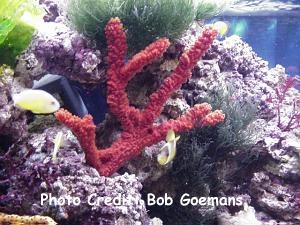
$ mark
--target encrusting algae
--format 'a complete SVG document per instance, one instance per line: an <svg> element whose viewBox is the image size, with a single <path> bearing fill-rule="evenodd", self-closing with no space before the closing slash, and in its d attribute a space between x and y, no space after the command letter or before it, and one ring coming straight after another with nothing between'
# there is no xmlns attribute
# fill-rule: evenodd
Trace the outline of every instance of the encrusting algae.
<svg viewBox="0 0 300 225"><path fill-rule="evenodd" d="M3 213L0 213L0 225L54 225L58 224L51 218L46 216L38 216L40 215L32 216L21 216L13 214L11 215Z"/></svg>

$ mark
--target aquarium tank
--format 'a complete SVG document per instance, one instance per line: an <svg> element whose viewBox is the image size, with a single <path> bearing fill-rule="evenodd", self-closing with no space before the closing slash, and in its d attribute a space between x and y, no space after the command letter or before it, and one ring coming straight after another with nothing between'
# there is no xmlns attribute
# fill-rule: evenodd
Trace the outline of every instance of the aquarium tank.
<svg viewBox="0 0 300 225"><path fill-rule="evenodd" d="M0 0L0 224L82 225L300 225L300 1L292 0L99 0Z"/></svg>
<svg viewBox="0 0 300 225"><path fill-rule="evenodd" d="M221 14L209 21L211 22L219 20L227 21L230 25L228 35L239 35L244 41L248 43L259 56L268 61L269 66L273 67L279 64L285 67L288 74L293 76L295 75L299 75L300 49L300 42L299 38L300 32L300 18L300 1L295 0L293 1L241 1L237 2L238 6L233 5Z"/></svg>

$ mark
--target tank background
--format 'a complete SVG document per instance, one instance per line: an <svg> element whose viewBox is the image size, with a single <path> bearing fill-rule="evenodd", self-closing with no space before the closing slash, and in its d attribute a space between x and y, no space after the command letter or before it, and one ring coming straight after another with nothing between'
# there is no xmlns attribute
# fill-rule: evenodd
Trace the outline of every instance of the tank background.
<svg viewBox="0 0 300 225"><path fill-rule="evenodd" d="M278 63L286 68L286 73L292 76L300 74L300 10L297 17L294 12L292 16L290 16L287 10L286 15L280 14L277 16L273 14L269 16L253 16L249 15L245 16L218 16L207 22L212 23L219 20L229 22L229 30L226 36L237 35L250 45L257 54L265 60L269 62L269 67L273 67ZM299 0L296 2L300 4Z"/></svg>

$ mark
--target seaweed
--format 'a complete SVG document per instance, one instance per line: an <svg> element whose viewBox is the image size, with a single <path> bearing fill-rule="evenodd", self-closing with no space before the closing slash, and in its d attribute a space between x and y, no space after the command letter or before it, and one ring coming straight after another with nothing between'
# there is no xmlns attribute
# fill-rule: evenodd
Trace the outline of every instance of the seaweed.
<svg viewBox="0 0 300 225"><path fill-rule="evenodd" d="M0 64L7 64L13 66L15 62L16 57L28 46L32 38L35 29L33 25L29 23L24 21L24 16L33 15L37 15L41 13L41 12L33 2L29 0L2 0L0 7L0 53L1 51L0 60Z"/></svg>
<svg viewBox="0 0 300 225"><path fill-rule="evenodd" d="M218 196L223 181L218 173L217 166L219 163L230 158L230 154L235 152L235 159L242 159L238 161L238 167L242 168L249 165L253 160L254 153L251 150L255 143L255 139L257 131L253 125L256 118L257 110L256 104L247 99L243 99L233 98L234 90L230 87L223 89L218 89L211 92L207 100L214 108L218 108L222 110L226 116L224 121L216 126L212 127L202 127L193 129L191 132L181 134L181 138L177 146L177 153L172 165L172 169L167 176L171 181L171 186L175 188L176 197L174 199L174 204L169 207L150 208L150 214L153 216L158 216L163 219L164 224L194 224L209 225L216 224L216 210L212 208L208 210L204 208L193 206L182 207L179 203L179 197L184 193L188 193L192 196ZM171 190L170 186L166 185L165 190Z"/></svg>
<svg viewBox="0 0 300 225"><path fill-rule="evenodd" d="M216 3L212 1L205 1L203 0L198 2L196 13L196 19L199 20L200 20L212 17L213 16L215 16L220 13L225 6L226 2L225 0L221 5L216 5Z"/></svg>
<svg viewBox="0 0 300 225"><path fill-rule="evenodd" d="M208 197L210 192L210 186L217 181L213 177L214 169L213 171L214 163L211 158L206 153L208 149L210 139L205 142L200 142L196 140L201 136L198 136L198 129L194 129L193 131L182 134L181 139L178 144L177 150L177 154L173 163L172 168L167 176L161 180L169 180L170 183L164 183L165 193L175 188L175 196L173 196L173 204L170 206L156 206L148 207L150 215L161 218L166 225L182 225L180 224L189 225L195 224L204 225L210 225L215 224L216 217L214 209L208 208L203 208L190 205L186 206L182 206L180 203L180 199L183 194L187 193L191 196L204 197ZM143 191L148 192L148 189ZM159 180L158 183L163 181Z"/></svg>
<svg viewBox="0 0 300 225"><path fill-rule="evenodd" d="M292 109L288 116L289 118L287 123L285 125L282 121L282 106L287 97L288 93L288 91L292 88L296 87L296 86L300 81L298 77L289 77L285 79L275 88L275 93L276 95L274 97L270 95L268 99L266 100L270 103L275 103L275 105L277 113L278 123L277 122L278 127L282 129L284 131L289 131L297 128L300 127L300 110L299 108L300 98L295 97L292 101Z"/></svg>
<svg viewBox="0 0 300 225"><path fill-rule="evenodd" d="M257 132L256 128L253 124L254 120L257 119L257 104L252 102L250 98L241 98L234 96L235 90L229 86L224 89L219 89L211 93L209 99L207 99L213 107L217 107L221 109L224 113L226 117L223 123L218 126L216 134L214 141L214 147L217 151L221 149L249 149L255 143Z"/></svg>
<svg viewBox="0 0 300 225"><path fill-rule="evenodd" d="M89 37L97 40L100 45L105 44L105 39L103 30L106 24L111 17L119 17L122 21L127 31L129 50L133 52L141 49L158 37L166 37L172 40L178 38L190 25L196 19L202 19L208 16L214 15L219 9L217 5L201 1L185 0L129 0L125 1L117 0L70 0L67 9L67 16L78 31L83 33Z"/></svg>

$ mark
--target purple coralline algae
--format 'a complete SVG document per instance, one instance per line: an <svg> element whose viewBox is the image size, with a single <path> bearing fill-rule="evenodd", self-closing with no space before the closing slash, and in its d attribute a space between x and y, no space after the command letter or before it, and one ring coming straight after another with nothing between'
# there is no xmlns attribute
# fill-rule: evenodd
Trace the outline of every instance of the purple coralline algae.
<svg viewBox="0 0 300 225"><path fill-rule="evenodd" d="M5 189L6 194L1 196L0 201L1 212L34 215L41 214L50 216L59 223L88 225L99 224L153 224L147 214L144 201L142 200L139 191L143 188L141 184L134 175L125 174L112 177L100 177L96 170L86 165L83 154L76 139L69 130L65 128L55 127L46 129L42 134L31 134L27 141L13 147L10 151L10 161L5 162L5 169L1 175L1 189ZM63 131L65 142L59 151L56 160L53 160L52 155L54 145L53 140L58 131ZM50 198L46 200L41 201L46 194ZM78 205L75 198L81 199ZM113 199L117 202L111 203ZM52 199L56 198L58 202Z"/></svg>
<svg viewBox="0 0 300 225"><path fill-rule="evenodd" d="M54 23L50 22L46 24L45 30L40 28L33 42L29 51L34 54L40 63L42 63L42 67L46 72L66 76L68 79L79 82L83 84L98 84L104 81L105 75L105 70L102 53L96 48L95 44L85 38L62 23Z"/></svg>
<svg viewBox="0 0 300 225"><path fill-rule="evenodd" d="M257 105L257 118L255 122L260 128L258 131L256 140L257 144L253 147L252 151L259 155L253 173L250 168L247 169L249 178L248 184L243 184L243 188L238 185L234 186L234 182L228 182L225 180L232 180L230 174L235 173L240 169L235 166L234 160L227 160L220 168L218 172L219 176L226 174L223 178L224 186L224 190L231 190L229 194L247 194L250 199L250 205L246 210L242 211L238 214L233 214L226 217L224 213L220 216L222 224L243 224L244 219L242 215L248 215L258 224L264 225L271 224L277 224L276 220L284 224L296 224L300 223L300 208L299 204L300 182L300 147L299 143L300 137L300 131L299 127L289 130L282 129L278 124L278 116L276 110L276 102L267 101L272 96L276 96L276 88L287 79L284 68L279 65L271 69L268 68L268 63L256 55L250 46L244 42L237 36L231 36L222 41L215 41L213 45L199 65L193 72L193 76L184 87L182 91L188 103L195 103L200 102L207 98L212 91L219 87L226 87L230 86L234 90L232 100L244 102L247 99ZM292 105L300 96L299 92L294 88L290 88L284 101L282 101L280 115L282 121L289 121L291 114L297 109L299 113L299 106ZM232 190L237 190L236 193L232 192Z"/></svg>
<svg viewBox="0 0 300 225"><path fill-rule="evenodd" d="M251 47L245 43L237 36L232 36L222 41L215 41L213 45L206 55L203 60L199 62L199 67L195 69L192 79L186 84L187 91L187 100L190 101L197 102L203 100L210 92L218 87L224 87L231 85L235 92L235 98L239 99L240 98L244 99L249 98L263 106L265 105L264 95L266 95L274 90L273 88L280 77L284 75L284 68L278 66L273 69L268 69L268 63L260 58L253 52Z"/></svg>
<svg viewBox="0 0 300 225"><path fill-rule="evenodd" d="M59 7L58 2L57 2L53 0L39 0L39 4L43 7L46 13L45 14L43 18L45 22L55 22L57 18L61 15L61 11Z"/></svg>
<svg viewBox="0 0 300 225"><path fill-rule="evenodd" d="M4 66L0 68L0 140L3 145L7 148L12 144L18 140L27 136L27 119L24 113L18 109L13 106L12 97L13 92L15 87L13 81L13 71L7 67Z"/></svg>

